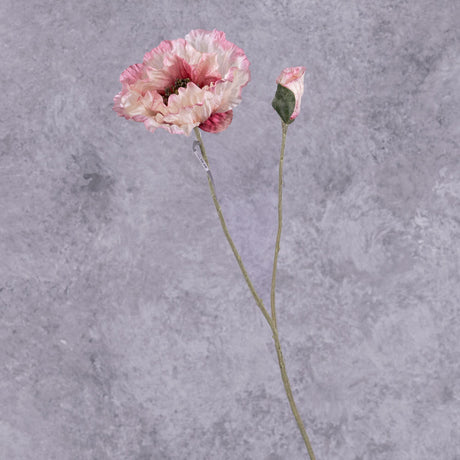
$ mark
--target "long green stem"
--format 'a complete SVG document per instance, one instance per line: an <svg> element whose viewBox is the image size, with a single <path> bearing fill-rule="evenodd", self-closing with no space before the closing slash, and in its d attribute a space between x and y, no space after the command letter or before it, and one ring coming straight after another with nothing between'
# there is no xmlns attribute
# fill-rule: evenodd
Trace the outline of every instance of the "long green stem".
<svg viewBox="0 0 460 460"><path fill-rule="evenodd" d="M225 235L232 250L249 288L259 308L270 326L272 328L272 321L261 299L256 292L244 266L241 258L228 231L222 212L220 205L217 199L214 186L209 175L208 176L208 181L213 201L216 209ZM204 160L209 168L209 164L204 146L198 126L193 129L200 145L200 149Z"/></svg>
<svg viewBox="0 0 460 460"><path fill-rule="evenodd" d="M278 255L280 248L280 243L282 227L282 198L283 176L283 164L285 147L286 137L288 125L282 121L282 140L280 157L279 164L279 174L278 197L278 227L276 241L272 275L271 292L271 315L275 328L277 324L275 302L275 296L276 278Z"/></svg>
<svg viewBox="0 0 460 460"><path fill-rule="evenodd" d="M275 343L282 379L286 393L292 412L294 416L308 452L310 460L316 460L309 438L307 434L302 420L297 409L292 392L285 365L285 362L282 353L277 328L272 328L273 332L273 336Z"/></svg>
<svg viewBox="0 0 460 460"><path fill-rule="evenodd" d="M280 243L282 227L282 198L283 176L283 164L285 147L288 125L282 121L282 138L279 167L278 202L278 228L275 246L275 251L272 276L271 291L271 315L273 323L272 329L282 378L288 400L292 411L305 444L311 460L315 460L315 456L309 439L302 420L298 411L294 400L287 373L278 333L275 302L276 275L278 255L280 248Z"/></svg>
<svg viewBox="0 0 460 460"><path fill-rule="evenodd" d="M251 282L238 252L228 231L222 212L220 205L217 199L213 182L208 174L208 181L212 198L215 206L225 235L230 245L248 286L258 306L270 327L272 331L283 383L290 406L307 449L310 460L316 460L307 434L303 423L296 406L291 389L281 348L276 321L276 315L274 299L274 294L276 275L276 265L280 242L282 210L281 208L282 196L282 167L287 129L287 125L283 123L283 135L280 162L279 181L278 233L275 251L275 257L272 281L271 304L271 308L272 316L269 315L261 299L257 294ZM209 168L209 164L204 145L198 127L194 127L194 131L196 135L204 161Z"/></svg>

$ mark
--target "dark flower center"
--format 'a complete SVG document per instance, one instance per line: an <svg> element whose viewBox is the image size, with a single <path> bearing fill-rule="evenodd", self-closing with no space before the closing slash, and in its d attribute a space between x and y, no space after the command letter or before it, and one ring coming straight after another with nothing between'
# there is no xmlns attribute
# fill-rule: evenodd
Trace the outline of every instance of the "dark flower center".
<svg viewBox="0 0 460 460"><path fill-rule="evenodd" d="M178 94L178 89L182 87L186 87L189 82L191 81L190 78L184 78L182 79L177 79L173 85L169 87L164 90L163 101L165 105L167 105L169 96L173 94Z"/></svg>

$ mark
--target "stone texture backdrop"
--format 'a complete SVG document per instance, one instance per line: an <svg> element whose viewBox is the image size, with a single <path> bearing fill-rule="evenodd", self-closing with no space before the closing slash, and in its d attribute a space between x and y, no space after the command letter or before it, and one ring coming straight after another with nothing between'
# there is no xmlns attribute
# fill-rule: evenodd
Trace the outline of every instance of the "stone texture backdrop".
<svg viewBox="0 0 460 460"><path fill-rule="evenodd" d="M294 393L318 460L460 460L460 163L460 3L455 0L361 0L229 1L1 0L2 113L0 131L0 459L5 460L293 460L308 458L284 393L270 331L253 300L226 241L211 200L204 171L192 152L192 137L147 132L142 124L119 118L112 110L112 97L120 91L119 74L163 40L180 38L194 28L225 30L228 39L244 49L251 63L252 78L228 130L217 135L203 134L217 188L232 235L260 295L268 304L277 217L277 169L281 136L280 121L271 107L276 78L284 67L300 65L307 67L302 112L288 132L285 167L284 214L277 292L280 334Z"/></svg>

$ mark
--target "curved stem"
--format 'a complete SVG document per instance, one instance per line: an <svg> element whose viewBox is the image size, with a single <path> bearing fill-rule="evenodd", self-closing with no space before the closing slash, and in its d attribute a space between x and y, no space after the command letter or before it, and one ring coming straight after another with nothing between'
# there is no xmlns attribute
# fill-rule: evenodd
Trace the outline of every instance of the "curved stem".
<svg viewBox="0 0 460 460"><path fill-rule="evenodd" d="M294 400L287 373L284 358L282 354L280 341L278 334L276 315L275 299L276 276L278 255L280 248L280 242L282 227L282 198L283 176L283 164L285 147L288 124L282 122L282 140L279 167L278 202L278 228L275 246L275 251L272 276L271 291L271 315L273 323L272 331L283 383L290 406L305 444L311 460L315 460L315 456L312 448L302 420L298 411Z"/></svg>
<svg viewBox="0 0 460 460"><path fill-rule="evenodd" d="M272 318L265 308L261 299L257 294L251 282L238 252L228 231L222 212L221 208L216 196L214 185L208 174L208 181L213 201L215 206L225 235L230 245L248 286L259 308L264 316L272 331L283 383L290 406L307 449L310 460L316 460L309 439L295 403L287 374L284 358L282 354L276 321L276 316L274 298L274 294L276 271L276 265L279 248L281 229L281 210L282 176L282 162L284 155L284 151L287 128L287 125L283 123L283 134L280 163L280 169L279 176L280 180L279 189L279 202L278 215L279 219L277 240L275 252L275 258L273 275L272 280ZM194 129L205 164L209 167L209 163L198 126Z"/></svg>
<svg viewBox="0 0 460 460"><path fill-rule="evenodd" d="M228 241L249 288L259 308L270 326L272 328L272 321L261 299L257 294L249 277L238 252L228 231L222 212L220 205L217 199L214 186L208 174L208 181L213 201L219 217L223 231ZM198 126L193 129L200 145L200 149L204 160L209 168L209 164L204 146Z"/></svg>
<svg viewBox="0 0 460 460"><path fill-rule="evenodd" d="M278 228L275 247L274 261L273 265L271 289L271 315L273 322L276 328L277 322L276 318L275 297L276 278L278 255L280 248L280 242L282 227L282 198L283 176L283 164L285 147L286 137L288 125L282 121L282 140L280 157L279 166L279 175L278 198Z"/></svg>
<svg viewBox="0 0 460 460"><path fill-rule="evenodd" d="M300 416L295 403L287 373L284 359L282 353L278 333L276 326L272 327L274 341L281 373L282 379L286 393L292 412L294 416L303 439L309 455L310 460L316 460L309 438L307 434L302 420Z"/></svg>

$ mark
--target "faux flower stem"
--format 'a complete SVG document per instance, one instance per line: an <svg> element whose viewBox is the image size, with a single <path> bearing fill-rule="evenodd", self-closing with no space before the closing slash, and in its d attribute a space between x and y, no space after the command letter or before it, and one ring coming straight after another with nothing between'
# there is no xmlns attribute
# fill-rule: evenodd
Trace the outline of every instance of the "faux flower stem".
<svg viewBox="0 0 460 460"><path fill-rule="evenodd" d="M288 125L282 121L282 140L279 167L278 203L278 227L276 241L272 275L271 292L271 315L275 329L277 326L275 300L275 296L276 278L278 255L280 248L280 243L282 227L282 198L283 176L283 164L285 147L286 137Z"/></svg>
<svg viewBox="0 0 460 460"><path fill-rule="evenodd" d="M278 333L276 326L272 327L274 341L279 363L282 379L286 393L291 409L294 416L303 439L309 455L310 460L316 460L309 438L307 434L302 420L298 411L294 400L287 373L284 360L281 349Z"/></svg>
<svg viewBox="0 0 460 460"><path fill-rule="evenodd" d="M220 220L224 233L237 261L249 288L258 306L269 325L272 329L272 321L261 299L256 292L252 283L249 277L239 254L228 231L219 202L218 202L213 183L208 174L208 181L212 198ZM209 168L209 163L199 129L198 127L194 127L194 131L200 146L201 153L206 164Z"/></svg>
<svg viewBox="0 0 460 460"><path fill-rule="evenodd" d="M290 406L308 451L311 460L316 460L302 420L298 412L293 396L286 370L285 362L282 354L280 341L276 324L276 316L273 293L274 287L274 282L272 278L272 294L273 298L272 309L272 318L268 313L261 299L256 292L252 283L248 275L241 258L228 231L222 211L216 195L214 186L208 174L208 182L212 198L216 209L225 235L230 245L248 286L258 306L272 331L283 383ZM287 129L287 125L283 123L283 135L281 155L279 197L279 206L281 203L282 175L282 159L284 155L284 148ZM206 164L209 168L209 163L199 129L195 126L194 131L200 146L201 153ZM279 220L277 243L277 248L275 251L275 263L274 272L276 278L276 261L279 250L279 242L281 231L281 224ZM279 207L279 219L281 219L281 210Z"/></svg>
<svg viewBox="0 0 460 460"><path fill-rule="evenodd" d="M278 228L275 246L275 252L272 276L271 293L271 311L273 336L283 382L288 400L292 411L305 444L311 460L316 460L313 450L302 420L296 406L291 389L281 348L278 332L276 316L275 299L276 276L278 255L280 248L280 243L282 227L282 198L283 176L283 164L285 147L288 125L282 121L282 139L279 166L278 204Z"/></svg>

